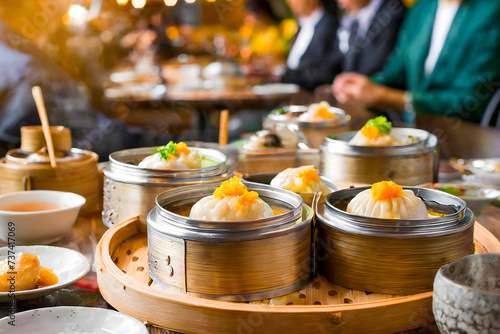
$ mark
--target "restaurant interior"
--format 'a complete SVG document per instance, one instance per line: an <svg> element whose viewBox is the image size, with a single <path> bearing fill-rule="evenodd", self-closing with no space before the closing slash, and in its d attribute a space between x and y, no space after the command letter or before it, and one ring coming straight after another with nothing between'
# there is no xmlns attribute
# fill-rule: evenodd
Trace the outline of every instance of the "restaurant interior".
<svg viewBox="0 0 500 334"><path fill-rule="evenodd" d="M0 0L0 332L13 334L60 333L172 334L183 333L391 333L407 334L452 333L500 333L500 24L500 2L482 0Z"/></svg>

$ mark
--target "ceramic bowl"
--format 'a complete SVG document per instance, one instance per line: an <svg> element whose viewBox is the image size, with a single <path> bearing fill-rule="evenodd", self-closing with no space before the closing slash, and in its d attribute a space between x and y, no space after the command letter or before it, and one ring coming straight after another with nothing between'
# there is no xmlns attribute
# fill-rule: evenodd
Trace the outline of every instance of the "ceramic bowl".
<svg viewBox="0 0 500 334"><path fill-rule="evenodd" d="M70 231L77 218L80 209L85 203L85 198L77 194L66 192L43 190L36 190L10 193L0 196L0 239L10 244L14 243L18 245L25 244L45 244L50 243L58 239ZM51 210L37 211L8 211L12 205L24 203L40 203L40 202L56 204L57 208Z"/></svg>
<svg viewBox="0 0 500 334"><path fill-rule="evenodd" d="M500 253L487 253L470 255L444 266L440 268L435 278L434 284L433 307L434 316L441 333L500 333Z"/></svg>
<svg viewBox="0 0 500 334"><path fill-rule="evenodd" d="M105 309L85 307L62 306L58 307L43 308L26 311L15 314L14 319L15 326L8 325L11 320L9 316L0 319L0 327L7 329L10 334L43 333L79 333L83 334L96 333L123 334L149 334L146 326L140 321L123 313L111 310Z"/></svg>

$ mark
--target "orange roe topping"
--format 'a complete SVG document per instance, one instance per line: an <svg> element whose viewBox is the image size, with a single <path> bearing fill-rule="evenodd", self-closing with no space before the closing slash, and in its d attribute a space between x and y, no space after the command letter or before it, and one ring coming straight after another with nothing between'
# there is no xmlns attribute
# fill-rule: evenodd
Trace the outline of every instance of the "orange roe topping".
<svg viewBox="0 0 500 334"><path fill-rule="evenodd" d="M213 194L215 198L220 199L227 197L231 197L238 196L237 209L241 209L243 206L254 203L259 197L258 193L254 191L249 192L246 186L239 181L241 180L237 177L234 177L226 181L222 182L221 186L217 188Z"/></svg>
<svg viewBox="0 0 500 334"><path fill-rule="evenodd" d="M317 109L316 113L316 117L321 118L334 118L336 115L334 113L330 112L327 106L321 106Z"/></svg>
<svg viewBox="0 0 500 334"><path fill-rule="evenodd" d="M259 196L257 192L253 191L248 192L248 190L246 193L240 196L239 196L237 204L237 209L240 209L246 205L252 204L257 200L259 199Z"/></svg>
<svg viewBox="0 0 500 334"><path fill-rule="evenodd" d="M361 130L361 132L364 136L370 140L373 140L377 139L380 135L380 133L379 129L373 126L364 126Z"/></svg>
<svg viewBox="0 0 500 334"><path fill-rule="evenodd" d="M399 197L403 192L403 188L395 183L391 181L383 181L378 183L373 184L371 191L372 195L376 201L383 201Z"/></svg>
<svg viewBox="0 0 500 334"><path fill-rule="evenodd" d="M215 198L221 199L227 196L239 196L243 195L248 191L246 186L239 181L241 180L237 177L234 177L226 181L222 182L221 186L216 188L215 192L213 194Z"/></svg>
<svg viewBox="0 0 500 334"><path fill-rule="evenodd" d="M179 154L183 153L187 155L190 154L191 151L190 150L184 142L181 142L177 144L176 149L176 155L181 155Z"/></svg>
<svg viewBox="0 0 500 334"><path fill-rule="evenodd" d="M312 181L320 182L320 179L315 168L310 168L302 171L297 175L299 179L300 178L303 181L304 185L309 185Z"/></svg>

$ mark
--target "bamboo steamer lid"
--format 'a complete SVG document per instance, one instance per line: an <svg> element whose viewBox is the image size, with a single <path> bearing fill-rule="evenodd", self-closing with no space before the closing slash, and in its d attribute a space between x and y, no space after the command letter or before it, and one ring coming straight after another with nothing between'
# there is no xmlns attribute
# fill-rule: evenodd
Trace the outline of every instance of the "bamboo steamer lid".
<svg viewBox="0 0 500 334"><path fill-rule="evenodd" d="M20 150L28 152L36 152L45 147L46 147L46 143L42 128L41 126L25 126L21 128L21 145ZM72 147L71 131L69 129L62 126L51 126L50 129L54 146L54 151L70 151Z"/></svg>
<svg viewBox="0 0 500 334"><path fill-rule="evenodd" d="M62 126L55 126L51 127L57 162L57 168L52 168L45 150L46 145L41 126L26 126L21 129L21 137L22 141L21 148L9 151L4 158L0 159L0 194L26 190L51 190L71 192L84 196L87 201L81 211L84 215L100 211L99 191L98 156L94 152L71 148L71 130Z"/></svg>

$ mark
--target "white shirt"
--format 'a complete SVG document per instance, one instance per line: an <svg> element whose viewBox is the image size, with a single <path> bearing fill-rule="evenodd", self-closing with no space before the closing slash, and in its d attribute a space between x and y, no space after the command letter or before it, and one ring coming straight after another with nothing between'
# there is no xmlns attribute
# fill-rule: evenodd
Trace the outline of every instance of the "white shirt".
<svg viewBox="0 0 500 334"><path fill-rule="evenodd" d="M351 27L354 21L358 19L359 26L357 36L365 37L372 22L383 1L384 0L372 0L369 4L357 12L351 14L347 13L342 16L340 23L340 27L338 32L339 44L340 51L344 54L348 52L349 48L349 42Z"/></svg>
<svg viewBox="0 0 500 334"><path fill-rule="evenodd" d="M288 68L294 70L298 68L301 58L305 52L309 45L312 40L317 23L323 18L325 12L322 7L315 10L307 17L303 17L299 18L300 31L289 53L287 60L287 64Z"/></svg>
<svg viewBox="0 0 500 334"><path fill-rule="evenodd" d="M460 2L439 0L438 7L434 23L429 53L425 62L424 69L425 75L428 76L432 73L436 65L450 29L456 14L460 6Z"/></svg>

